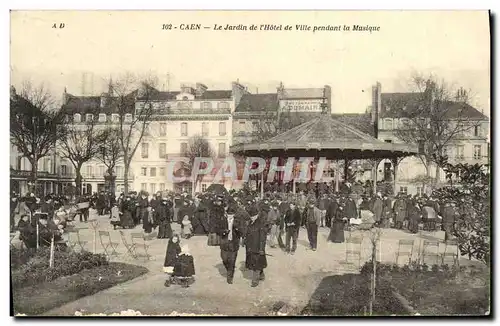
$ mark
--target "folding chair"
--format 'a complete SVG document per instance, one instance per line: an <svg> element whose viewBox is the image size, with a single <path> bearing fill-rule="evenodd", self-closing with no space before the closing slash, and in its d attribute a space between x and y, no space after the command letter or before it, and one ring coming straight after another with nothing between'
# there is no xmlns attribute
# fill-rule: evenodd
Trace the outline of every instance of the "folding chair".
<svg viewBox="0 0 500 326"><path fill-rule="evenodd" d="M412 259L413 256L414 240L399 240L398 247L398 249L396 253L396 264L398 264L400 255L401 256L407 256L408 258L408 263L410 263ZM403 252L404 247L408 247Z"/></svg>
<svg viewBox="0 0 500 326"><path fill-rule="evenodd" d="M150 256L148 252L148 248L151 246L146 243L146 240L143 234L141 233L131 233L132 246L133 244L135 249L139 248L137 247L142 247L144 248L145 256L145 260L149 260L151 256ZM136 254L137 255L136 251L134 249L134 251Z"/></svg>
<svg viewBox="0 0 500 326"><path fill-rule="evenodd" d="M445 261L446 257L452 257L453 261L453 265L458 265L459 255L459 251L458 242L455 240L447 240L449 241L445 242L445 247L444 252L442 255L442 264L445 265Z"/></svg>
<svg viewBox="0 0 500 326"><path fill-rule="evenodd" d="M137 258L137 254L135 252L136 246L137 245L133 243L129 244L123 231L121 230L119 230L122 242L127 250L127 252L131 257L135 259Z"/></svg>
<svg viewBox="0 0 500 326"><path fill-rule="evenodd" d="M77 248L75 247L80 247L81 251L85 251L85 245L89 242L81 240L80 234L80 230L86 229L88 228L74 228L74 229L67 231L68 235L68 240L69 244L73 250ZM70 235L73 234L73 236Z"/></svg>
<svg viewBox="0 0 500 326"><path fill-rule="evenodd" d="M357 257L358 263L358 268L361 268L361 249L363 238L357 237L348 237L346 241L346 258L345 263L347 264L356 265L348 259L351 257Z"/></svg>
<svg viewBox="0 0 500 326"><path fill-rule="evenodd" d="M428 257L435 257L436 259L436 264L439 264L439 259L440 261L441 256L439 253L439 241L430 241L424 240L423 245L422 260L422 264L426 263L425 262L425 258ZM435 248L435 251L430 251L426 250L429 248Z"/></svg>
<svg viewBox="0 0 500 326"><path fill-rule="evenodd" d="M104 249L105 253L108 257L112 255L113 255L117 256L118 254L115 249L116 249L119 244L120 243L114 242L113 243L109 232L107 231L98 231L99 236L101 245ZM111 255L108 251L109 247L111 251Z"/></svg>

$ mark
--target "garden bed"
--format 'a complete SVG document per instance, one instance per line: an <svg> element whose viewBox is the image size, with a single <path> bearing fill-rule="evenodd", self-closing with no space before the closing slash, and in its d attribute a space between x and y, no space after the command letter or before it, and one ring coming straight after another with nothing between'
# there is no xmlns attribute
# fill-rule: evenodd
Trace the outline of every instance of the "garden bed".
<svg viewBox="0 0 500 326"><path fill-rule="evenodd" d="M378 283L388 284L407 300L410 306L421 315L485 315L490 306L490 274L487 266L463 266L459 268L450 268L445 265L441 266L413 265L401 267L388 265L380 265L377 270L379 274ZM366 271L371 270L371 264L367 264Z"/></svg>
<svg viewBox="0 0 500 326"><path fill-rule="evenodd" d="M76 274L68 276L63 276L50 281L13 289L13 308L15 314L38 315L42 314L47 311L86 296L91 295L108 288L135 278L148 272L147 268L139 266L121 263L110 263L105 265L83 270Z"/></svg>
<svg viewBox="0 0 500 326"><path fill-rule="evenodd" d="M367 315L370 295L370 277L366 275L354 274L326 276L321 282L311 297L308 304L301 313L301 315L324 316L360 316ZM373 315L405 315L409 313L400 302L394 297L391 287L386 284L382 284L377 287L376 299L373 305Z"/></svg>

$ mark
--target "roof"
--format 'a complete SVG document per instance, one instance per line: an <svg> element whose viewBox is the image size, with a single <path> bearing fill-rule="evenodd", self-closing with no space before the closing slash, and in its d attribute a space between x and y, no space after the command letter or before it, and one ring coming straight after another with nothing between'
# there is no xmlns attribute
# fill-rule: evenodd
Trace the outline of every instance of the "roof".
<svg viewBox="0 0 500 326"><path fill-rule="evenodd" d="M397 156L407 156L417 154L417 147L413 145L398 143L386 143L373 137L368 134L364 133L356 128L333 118L331 114L324 114L313 119L268 140L262 143L244 144L239 144L231 147L231 152L242 154L247 156L251 155L260 156L268 155L273 156L282 156L293 155L297 157L304 156L316 156L330 158L350 159L363 158L387 158Z"/></svg>
<svg viewBox="0 0 500 326"><path fill-rule="evenodd" d="M353 126L359 130L371 136L374 136L374 130L371 118L371 114L367 113L342 113L340 114L332 114L332 117L343 123L348 125Z"/></svg>
<svg viewBox="0 0 500 326"><path fill-rule="evenodd" d="M203 94L199 96L195 95L195 99L200 100L211 100L230 99L232 96L232 90L206 90ZM176 97L182 92L176 91L165 92L163 91L157 91L151 98L151 100L158 101L163 101L176 100ZM138 100L145 99L140 97L139 97Z"/></svg>
<svg viewBox="0 0 500 326"><path fill-rule="evenodd" d="M414 110L416 110L425 99L425 93L419 92L413 92L409 93L381 93L381 103L380 118L397 118L407 116ZM468 104L463 102L447 101L435 101L436 105L441 105L442 107L446 107L445 112L445 116L450 119L468 119L489 120L488 117L475 108Z"/></svg>
<svg viewBox="0 0 500 326"><path fill-rule="evenodd" d="M283 91L283 97L286 99L299 99L320 98L324 98L325 96L325 92L324 88L294 88L296 89L289 88L285 88Z"/></svg>
<svg viewBox="0 0 500 326"><path fill-rule="evenodd" d="M117 97L113 97L107 96L105 105L101 108L101 96L75 96L70 94L66 94L67 98L67 102L60 107L64 110L66 114L71 114L78 113L82 114L89 113L105 113L109 114L117 111L115 103L120 99ZM136 91L134 91L122 98L125 101L127 101L128 108L127 108L126 112L130 113L134 113L135 103L135 99Z"/></svg>
<svg viewBox="0 0 500 326"><path fill-rule="evenodd" d="M235 112L254 111L267 111L265 110L277 111L279 106L278 101L278 95L275 93L251 94L247 93L241 97L240 101L235 110Z"/></svg>

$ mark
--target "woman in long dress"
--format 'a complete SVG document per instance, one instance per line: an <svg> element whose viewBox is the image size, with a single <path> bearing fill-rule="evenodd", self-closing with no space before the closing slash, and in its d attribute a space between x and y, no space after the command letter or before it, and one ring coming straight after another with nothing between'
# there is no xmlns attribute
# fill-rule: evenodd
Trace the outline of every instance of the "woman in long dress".
<svg viewBox="0 0 500 326"><path fill-rule="evenodd" d="M176 234L174 234L168 243L165 258L163 267L163 271L167 274L167 279L164 286L170 286L171 280L171 276L173 273L176 262L178 257L181 252L180 241L180 237Z"/></svg>
<svg viewBox="0 0 500 326"><path fill-rule="evenodd" d="M328 241L335 243L343 243L345 240L344 234L345 218L343 208L343 206L339 206L332 220L331 230L328 239Z"/></svg>

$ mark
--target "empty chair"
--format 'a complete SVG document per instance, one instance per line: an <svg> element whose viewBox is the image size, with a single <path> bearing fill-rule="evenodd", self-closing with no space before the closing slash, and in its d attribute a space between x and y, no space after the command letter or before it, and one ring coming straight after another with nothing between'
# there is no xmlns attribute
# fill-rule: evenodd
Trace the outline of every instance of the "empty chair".
<svg viewBox="0 0 500 326"><path fill-rule="evenodd" d="M458 242L455 240L447 240L449 241L445 242L445 246L444 251L441 257L442 257L442 264L444 265L447 257L451 257L453 261L453 265L458 265L459 259L459 251Z"/></svg>
<svg viewBox="0 0 500 326"><path fill-rule="evenodd" d="M412 259L413 256L414 240L399 240L398 245L398 249L396 253L396 264L400 263L399 262L399 258L402 257L408 257L408 263L410 263Z"/></svg>
<svg viewBox="0 0 500 326"><path fill-rule="evenodd" d="M140 233L131 233L132 245L134 245L135 250L133 251L137 254L137 249L139 248L143 248L145 256L145 260L149 260L151 256L149 254L148 250L150 246L147 242L145 237L144 234Z"/></svg>
<svg viewBox="0 0 500 326"><path fill-rule="evenodd" d="M424 240L423 244L422 259L422 264L426 263L425 259L428 257L434 257L433 263L438 264L439 264L441 256L439 252L439 241L430 241Z"/></svg>
<svg viewBox="0 0 500 326"><path fill-rule="evenodd" d="M132 243L129 243L126 238L125 233L121 230L119 231L121 238L122 242L127 250L127 252L132 258L136 259L137 257L137 255L135 251L136 247L136 244Z"/></svg>
<svg viewBox="0 0 500 326"><path fill-rule="evenodd" d="M105 254L109 257L112 255L118 256L116 249L119 243L115 242L112 242L112 240L109 232L107 231L98 231L100 242L102 247L103 247Z"/></svg>

